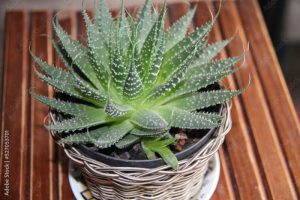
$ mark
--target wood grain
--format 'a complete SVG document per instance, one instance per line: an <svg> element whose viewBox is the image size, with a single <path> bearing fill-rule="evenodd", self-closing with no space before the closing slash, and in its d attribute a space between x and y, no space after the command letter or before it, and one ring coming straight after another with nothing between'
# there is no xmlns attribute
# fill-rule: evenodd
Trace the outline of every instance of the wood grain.
<svg viewBox="0 0 300 200"><path fill-rule="evenodd" d="M242 98L248 121L249 121L249 131L251 130L253 138L255 142L258 153L259 159L263 168L263 172L265 175L272 198L277 199L296 199L296 195L288 169L284 159L283 154L270 113L262 88L260 80L258 76L251 52L248 51L244 67L236 73L236 77L238 85L241 88L247 86L249 79L249 75L251 75L251 83L246 92L242 94ZM243 51L242 46L247 44L247 39L240 20L235 2L223 2L222 9L220 16L223 34L227 38L232 36L237 28L238 26L240 28L236 37L229 45L228 50L229 56L234 56L238 55Z"/></svg>
<svg viewBox="0 0 300 200"><path fill-rule="evenodd" d="M54 143L49 133L44 126L44 120L48 113L49 109L44 105L31 98L31 127L30 131L31 135L31 165L30 178L30 199L54 199L55 191L53 187L54 185L53 181L54 177L54 164L53 160L54 150ZM51 37L51 16L49 12L32 12L31 35L31 49L34 54L42 59L46 62L52 64L52 52L50 40L45 35ZM47 85L40 80L38 78L35 74L33 68L31 68L31 86L33 91L41 95L48 96L49 94L49 89Z"/></svg>
<svg viewBox="0 0 300 200"><path fill-rule="evenodd" d="M3 82L2 107L1 114L1 153L0 186L1 190L0 195L0 199L18 199L26 195L26 178L25 174L28 166L27 157L28 148L26 140L28 136L28 80L28 17L26 13L22 11L6 12L6 23L4 55ZM5 193L5 183L9 187L7 192L8 196Z"/></svg>
<svg viewBox="0 0 300 200"><path fill-rule="evenodd" d="M294 152L300 152L300 127L298 117L286 84L277 58L273 47L257 2L252 0L246 1L242 0L237 2L237 5L239 13L245 32L250 43L250 49L256 66L257 72L260 78L263 89L274 121L283 151L285 155L288 166L293 178L293 180L297 188L298 198L300 194L300 160L299 153ZM288 80L292 83L297 84L294 80ZM245 17L250 15L252 17ZM277 49L281 47L274 47Z"/></svg>

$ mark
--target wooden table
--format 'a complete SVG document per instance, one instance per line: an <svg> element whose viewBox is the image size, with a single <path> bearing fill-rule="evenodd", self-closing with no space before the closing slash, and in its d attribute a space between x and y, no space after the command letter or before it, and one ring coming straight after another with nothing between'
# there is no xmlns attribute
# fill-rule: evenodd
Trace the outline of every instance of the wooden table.
<svg viewBox="0 0 300 200"><path fill-rule="evenodd" d="M248 84L250 74L252 82L248 90L241 96L233 100L233 128L220 151L222 168L220 181L212 199L216 200L239 199L267 199L290 200L300 198L300 128L294 107L274 51L257 2L253 0L239 0L222 2L222 11L210 37L210 41L219 40L232 35L238 30L236 39L221 53L220 57L235 56L240 54L249 42L250 48L247 54L245 66L234 76L228 78L224 83L233 89L243 87ZM54 143L43 126L43 122L48 111L47 107L31 99L28 94L29 88L43 95L51 95L52 89L41 83L35 75L32 68L33 64L28 51L30 44L33 53L41 57L48 62L61 66L61 62L54 53L49 38L53 35L51 27L51 18L54 12L48 11L29 12L25 11L8 11L6 15L6 29L5 34L3 86L1 126L2 139L1 152L1 186L0 199L9 199L5 194L5 183L9 182L9 194L11 200L22 199L73 199L67 177L67 160L60 149ZM69 33L78 38L83 42L85 37L81 13L69 12L62 12L59 16L62 25ZM218 3L208 1L196 3L198 7L192 29L210 19L209 8L215 13ZM169 6L167 25L185 13L189 6L185 4L174 4ZM9 179L4 177L9 174Z"/></svg>

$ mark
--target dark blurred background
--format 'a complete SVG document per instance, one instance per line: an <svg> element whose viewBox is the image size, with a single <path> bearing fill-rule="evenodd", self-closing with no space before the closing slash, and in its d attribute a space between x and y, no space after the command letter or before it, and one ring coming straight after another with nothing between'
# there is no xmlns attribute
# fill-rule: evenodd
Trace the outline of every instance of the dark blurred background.
<svg viewBox="0 0 300 200"><path fill-rule="evenodd" d="M298 114L300 117L300 41L300 0L258 0L268 28L276 52L278 57L290 91L297 109ZM60 10L65 9L80 9L82 4L82 0L0 0L0 65L2 61L2 49L4 21L4 13L6 9L56 9ZM109 0L108 3L111 8L117 8L121 0ZM141 3L141 0L125 0L128 6ZM93 1L85 0L89 5L86 7L92 7ZM172 1L187 1L185 0L169 0ZM152 0L155 1L162 1L160 0Z"/></svg>

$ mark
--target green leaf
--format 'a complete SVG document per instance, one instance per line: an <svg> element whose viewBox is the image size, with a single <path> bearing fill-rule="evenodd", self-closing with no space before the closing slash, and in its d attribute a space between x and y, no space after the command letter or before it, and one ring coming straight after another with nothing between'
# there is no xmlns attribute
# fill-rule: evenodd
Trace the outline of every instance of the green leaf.
<svg viewBox="0 0 300 200"><path fill-rule="evenodd" d="M188 79L186 79L181 82L180 83L174 92L164 99L164 102L168 101L182 95L194 92L196 92L201 89L207 87L207 86L219 81L220 80L221 80L227 76L236 72L239 68L236 68L236 69L228 71L215 73L209 74L203 74L196 76L191 77Z"/></svg>
<svg viewBox="0 0 300 200"><path fill-rule="evenodd" d="M53 78L49 77L46 76L42 74L35 68L34 69L34 70L36 74L40 79L48 84L53 87L56 91L61 92L66 94L77 98L93 104L97 106L102 106L101 102L97 101L94 100L97 98L89 98L88 95L85 95L81 93L81 92L77 90L78 85L76 85L76 80L72 79L72 77L68 76L70 75L64 76L63 73L59 75L60 79L56 79L54 75L53 76ZM49 75L50 75L54 73L49 73Z"/></svg>
<svg viewBox="0 0 300 200"><path fill-rule="evenodd" d="M129 72L125 81L123 92L123 96L129 99L134 99L139 96L142 92L144 88L143 84L138 73L134 64L134 62L135 58L131 58L133 59L133 63L130 68Z"/></svg>
<svg viewBox="0 0 300 200"><path fill-rule="evenodd" d="M162 66L162 71L161 69L159 83L161 83L166 80L170 79L170 77L174 76L178 71L182 71L182 69L188 69L189 65L194 61L196 53L203 47L204 44L201 40L194 43L193 43L185 48L183 48L179 51L172 57L168 59L164 59Z"/></svg>
<svg viewBox="0 0 300 200"><path fill-rule="evenodd" d="M72 39L62 28L59 24L56 18L55 20L54 18L53 23L54 31L61 42L62 46L72 60L72 63L74 63L86 77L90 80L93 85L97 87L99 82L97 77L89 61L89 58L86 51L82 45L77 41Z"/></svg>
<svg viewBox="0 0 300 200"><path fill-rule="evenodd" d="M174 68L175 67L169 64L171 60L179 56L180 54L180 57L186 57L185 49L186 50L193 47L194 47L197 42L198 44L198 48L202 47L205 43L205 37L209 32L212 28L215 21L215 17L213 19L204 25L198 28L193 32L179 42L170 49L170 50L166 51L164 57L163 62L163 66L161 67L161 71L159 75L159 79L161 83L162 81L160 80L163 80L173 71L171 67L172 67ZM185 53L182 55L181 51ZM174 60L172 63L176 63Z"/></svg>
<svg viewBox="0 0 300 200"><path fill-rule="evenodd" d="M72 60L68 55L68 54L62 47L62 46L57 43L56 42L54 39L51 39L51 42L56 52L59 56L61 60L62 60L64 64L68 69L72 69Z"/></svg>
<svg viewBox="0 0 300 200"><path fill-rule="evenodd" d="M94 141L90 138L92 137L89 137L89 133L92 132L93 134L93 131L87 132L89 131L85 130L84 131L79 133L75 133L73 134L60 139L59 142L59 143L68 144L84 144L91 143Z"/></svg>
<svg viewBox="0 0 300 200"><path fill-rule="evenodd" d="M98 90L91 86L89 83L82 79L73 71L72 76L73 74L74 79L76 82L76 83L75 87L79 90L81 91L82 95L93 99L98 101L100 105L103 105L106 100L107 96L106 98L104 91L99 89Z"/></svg>
<svg viewBox="0 0 300 200"><path fill-rule="evenodd" d="M164 140L160 140L156 138L155 139L153 138L143 138L143 141L146 146L153 150L161 147L165 147L170 145L174 143L177 140L174 138L169 138Z"/></svg>
<svg viewBox="0 0 300 200"><path fill-rule="evenodd" d="M112 56L113 60L112 61L111 71L112 73L111 75L112 81L115 87L120 94L123 90L123 89L128 72L127 66L125 62L125 58L122 55L122 54L118 48L115 48Z"/></svg>
<svg viewBox="0 0 300 200"><path fill-rule="evenodd" d="M149 69L146 77L145 78L145 83L146 85L151 87L156 81L157 80L161 65L163 57L163 53L162 51L163 47L163 43L162 36L161 38L158 42L157 46L157 50L154 52L153 53L152 59L152 63L149 67Z"/></svg>
<svg viewBox="0 0 300 200"><path fill-rule="evenodd" d="M100 0L100 9L98 9L95 5L94 9L95 17L95 23L103 36L104 40L105 40L107 44L109 41L111 30L112 24L113 26L113 21L112 17L105 0Z"/></svg>
<svg viewBox="0 0 300 200"><path fill-rule="evenodd" d="M113 120L102 110L104 109L98 109L97 111L91 112L90 111L88 115L81 116L77 116L73 118L64 120L64 121L53 124L46 126L46 128L52 131L63 132L67 132L85 129L85 128L89 128L94 126L104 124L109 122Z"/></svg>
<svg viewBox="0 0 300 200"><path fill-rule="evenodd" d="M150 0L146 0L144 5L142 9L136 18L135 25L135 26L136 38L139 46L138 49L140 49L144 42L151 29L152 25L151 7Z"/></svg>
<svg viewBox="0 0 300 200"><path fill-rule="evenodd" d="M220 123L220 122L223 118L224 117L220 115L215 113L201 112L202 113L200 114L206 118L210 119L213 123Z"/></svg>
<svg viewBox="0 0 300 200"><path fill-rule="evenodd" d="M141 110L139 110L135 112L131 118L131 121L138 126L142 128L153 130L155 130L160 129L158 130L166 129L168 128L168 124L165 120L165 119L161 117L158 113L145 109Z"/></svg>
<svg viewBox="0 0 300 200"><path fill-rule="evenodd" d="M71 115L76 116L80 116L87 115L90 113L95 111L96 113L98 110L98 109L94 107L85 105L83 104L68 102L50 98L43 96L41 96L31 92L31 96L42 103L45 104L58 111L61 112Z"/></svg>
<svg viewBox="0 0 300 200"><path fill-rule="evenodd" d="M91 21L88 16L85 9L83 9L82 14L83 14L87 30L87 45L89 50L91 62L95 64L91 66L93 67L96 73L98 78L100 81L103 88L107 88L108 76L109 67L110 63L109 53L106 45L103 36L97 28Z"/></svg>
<svg viewBox="0 0 300 200"><path fill-rule="evenodd" d="M105 126L100 128L89 131L85 131L81 133L76 134L65 137L60 140L61 143L73 144L92 143L99 148L107 148L115 144L125 136L133 127L133 125L127 121L125 121L119 124L115 124L109 127Z"/></svg>
<svg viewBox="0 0 300 200"><path fill-rule="evenodd" d="M130 134L128 134L115 144L117 148L122 149L126 148L140 141L140 137Z"/></svg>
<svg viewBox="0 0 300 200"><path fill-rule="evenodd" d="M167 106L174 107L182 109L191 111L192 110L207 108L208 107L223 103L229 100L233 97L238 95L242 93L245 89L240 90L231 91L225 90L218 90L203 92L199 92L187 95L182 97L166 103Z"/></svg>
<svg viewBox="0 0 300 200"><path fill-rule="evenodd" d="M37 64L43 71L48 76L55 79L60 80L67 82L73 83L74 82L71 74L70 73L65 71L60 68L56 67L52 65L50 65L44 62L39 58L35 56L31 51L30 53L33 59Z"/></svg>
<svg viewBox="0 0 300 200"><path fill-rule="evenodd" d="M245 54L243 52L243 54L237 57L235 57L219 60L215 60L215 61L204 64L205 65L196 66L189 68L185 76L185 79L189 79L191 77L200 75L205 74L213 74L213 73L225 71L233 67L243 58L244 58Z"/></svg>
<svg viewBox="0 0 300 200"><path fill-rule="evenodd" d="M119 29L117 25L117 21L115 21L111 24L108 41L106 42L108 47L108 51L110 56L110 65L113 65L115 57L114 57L116 52L120 52L118 45L118 40L115 38L117 38L118 30ZM121 53L120 54L121 56Z"/></svg>
<svg viewBox="0 0 300 200"><path fill-rule="evenodd" d="M173 92L166 96L160 99L162 104L180 96L186 94L197 91L208 86L208 85L212 84L221 80L227 76L236 72L241 68L236 68L229 70L228 69L232 67L244 57L244 54L240 55L240 56L223 60L216 61L206 64L191 68L188 68L184 78L176 87Z"/></svg>
<svg viewBox="0 0 300 200"><path fill-rule="evenodd" d="M142 148L144 152L149 160L153 160L156 159L156 156L154 151L153 151L144 144L143 139L142 141L141 145L142 143Z"/></svg>
<svg viewBox="0 0 300 200"><path fill-rule="evenodd" d="M40 79L56 89L57 91L62 92L68 95L82 99L83 99L83 96L77 91L73 85L74 84L73 80L72 82L68 81L68 79L64 80L56 80L58 79L48 77L42 74L35 68L34 69L35 73Z"/></svg>
<svg viewBox="0 0 300 200"><path fill-rule="evenodd" d="M125 136L133 127L133 125L128 121L123 121L122 123L114 124L111 126L107 128L103 128L103 130L99 129L97 129L97 133L90 134L90 136L93 140L93 143L99 148L107 148L115 144Z"/></svg>
<svg viewBox="0 0 300 200"><path fill-rule="evenodd" d="M119 23L119 27L118 36L117 38L119 47L117 47L121 50L122 54L127 53L128 48L130 43L130 35L131 35L130 31L130 27L127 19L126 16L124 4L124 0L122 0L122 3L120 11Z"/></svg>
<svg viewBox="0 0 300 200"><path fill-rule="evenodd" d="M178 170L179 168L179 166L178 161L176 157L171 150L167 147L164 147L156 149L156 152L161 156L163 160L175 170Z"/></svg>
<svg viewBox="0 0 300 200"><path fill-rule="evenodd" d="M153 26L143 45L141 52L142 59L145 73L143 77L142 78L144 83L149 84L153 84L153 80L156 80L160 67L162 60L162 49L164 33L164 20L166 12L166 3L164 3L163 8L156 22Z"/></svg>
<svg viewBox="0 0 300 200"><path fill-rule="evenodd" d="M208 46L204 48L203 49L200 53L199 57L195 60L191 67L196 66L198 66L203 65L207 63L220 52L223 48L227 46L229 42L233 40L235 36L234 36L230 38L220 42L217 42Z"/></svg>
<svg viewBox="0 0 300 200"><path fill-rule="evenodd" d="M175 88L181 82L185 75L189 65L192 61L194 56L197 51L197 45L194 46L192 50L186 58L182 61L178 67L178 69L172 74L171 74L170 78L166 80L166 82L154 88L151 93L147 98L147 100L153 100L158 98L164 96Z"/></svg>
<svg viewBox="0 0 300 200"><path fill-rule="evenodd" d="M182 17L172 25L165 36L166 43L165 46L165 52L166 52L185 37L187 30L195 13L196 7L194 7L194 8L190 10Z"/></svg>
<svg viewBox="0 0 300 200"><path fill-rule="evenodd" d="M175 107L170 107L170 105L162 107L161 106L157 112L161 115L170 123L172 127L182 128L193 129L210 129L219 126L219 124L215 122L215 118L211 119L209 118L211 117L206 114L202 114L201 112L193 113L190 112L185 110L179 109Z"/></svg>
<svg viewBox="0 0 300 200"><path fill-rule="evenodd" d="M138 51L135 47L134 53L133 51L132 65L136 67L135 68L140 78L141 79L144 75L144 69L142 63L141 56L138 52Z"/></svg>
<svg viewBox="0 0 300 200"><path fill-rule="evenodd" d="M173 169L178 170L179 166L178 161L176 157L173 153L167 146L175 142L177 140L174 138L172 138L164 140L159 140L151 138L143 138L142 141L142 146L144 151L149 159L155 159L155 155L154 152L159 154L165 162L173 168Z"/></svg>
<svg viewBox="0 0 300 200"><path fill-rule="evenodd" d="M127 114L131 109L127 107L115 104L116 103L113 103L111 99L108 99L106 103L105 110L105 112L109 115L114 118L122 116Z"/></svg>
<svg viewBox="0 0 300 200"><path fill-rule="evenodd" d="M165 129L159 130L150 130L138 128L134 128L131 132L132 135L147 137L156 137L160 135L161 135L167 131Z"/></svg>

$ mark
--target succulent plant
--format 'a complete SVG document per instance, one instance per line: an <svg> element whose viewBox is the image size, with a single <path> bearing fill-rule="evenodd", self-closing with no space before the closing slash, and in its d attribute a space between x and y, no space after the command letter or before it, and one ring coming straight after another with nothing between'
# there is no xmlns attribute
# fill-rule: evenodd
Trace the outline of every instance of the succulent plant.
<svg viewBox="0 0 300 200"><path fill-rule="evenodd" d="M176 141L168 132L173 127L188 129L211 129L219 126L223 116L216 113L206 113L203 109L228 101L234 96L239 95L243 90L232 91L223 89L205 91L201 90L238 70L234 67L244 55L221 60L212 60L233 38L207 45L207 37L212 28L217 16L187 35L187 29L194 15L196 8L190 10L166 31L164 29L164 21L166 13L166 2L160 12L153 11L149 0L147 0L138 15L135 19L126 12L123 3L117 18L113 19L104 0L100 0L100 8L95 6L93 22L89 17L84 7L82 11L87 31L87 46L83 45L69 36L62 28L54 16L53 21L53 27L59 41L52 39L52 44L67 68L66 70L48 64L32 54L33 59L39 67L34 70L40 79L53 87L57 92L68 96L67 100L56 98L50 98L31 93L34 98L55 110L65 114L65 119L49 125L44 125L51 131L59 133L63 136L58 142L68 144L85 144L90 143L101 149L110 147L114 145L118 148L126 148L140 141L147 158L152 159L159 155L174 169L178 169L178 161L168 146Z"/></svg>

